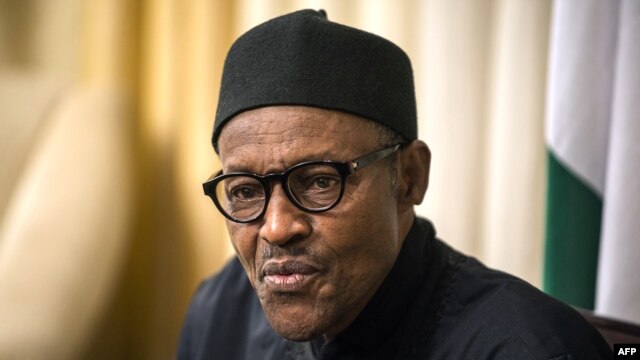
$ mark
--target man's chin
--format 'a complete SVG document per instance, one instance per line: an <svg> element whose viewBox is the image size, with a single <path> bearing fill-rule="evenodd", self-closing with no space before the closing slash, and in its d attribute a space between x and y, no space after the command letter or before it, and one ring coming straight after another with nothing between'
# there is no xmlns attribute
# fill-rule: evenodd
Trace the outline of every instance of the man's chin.
<svg viewBox="0 0 640 360"><path fill-rule="evenodd" d="M272 328L281 336L291 341L302 342L314 339L322 335L326 329L321 324L323 319L318 319L315 315L313 309L282 309L282 306L278 306L278 309L263 308L267 319Z"/></svg>

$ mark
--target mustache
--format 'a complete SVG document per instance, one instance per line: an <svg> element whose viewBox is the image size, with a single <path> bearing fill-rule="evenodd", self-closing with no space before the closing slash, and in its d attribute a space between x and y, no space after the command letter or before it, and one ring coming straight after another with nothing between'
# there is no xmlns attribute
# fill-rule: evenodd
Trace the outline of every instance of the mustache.
<svg viewBox="0 0 640 360"><path fill-rule="evenodd" d="M293 257L301 257L316 258L315 253L307 246L299 244L288 246L281 246L269 244L264 247L261 256L262 260L265 261L276 258Z"/></svg>

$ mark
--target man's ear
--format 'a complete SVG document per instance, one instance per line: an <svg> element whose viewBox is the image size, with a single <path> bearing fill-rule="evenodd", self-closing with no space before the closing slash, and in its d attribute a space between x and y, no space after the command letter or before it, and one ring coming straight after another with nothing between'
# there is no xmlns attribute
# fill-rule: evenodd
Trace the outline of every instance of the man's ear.
<svg viewBox="0 0 640 360"><path fill-rule="evenodd" d="M400 153L398 165L398 180L400 180L398 185L398 200L400 208L408 208L421 203L428 187L431 156L428 146L422 141L418 140L414 140L403 147Z"/></svg>

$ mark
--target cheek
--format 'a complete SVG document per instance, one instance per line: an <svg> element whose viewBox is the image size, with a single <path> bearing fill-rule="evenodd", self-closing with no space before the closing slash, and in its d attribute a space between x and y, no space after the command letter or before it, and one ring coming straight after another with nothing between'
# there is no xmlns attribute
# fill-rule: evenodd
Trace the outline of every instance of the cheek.
<svg viewBox="0 0 640 360"><path fill-rule="evenodd" d="M356 194L341 207L337 208L322 224L318 224L317 229L324 229L324 233L319 237L326 241L328 246L341 258L348 261L357 261L359 265L368 266L388 256L393 256L397 245L397 217L394 211L395 206L386 195L379 192L371 192L364 196Z"/></svg>
<svg viewBox="0 0 640 360"><path fill-rule="evenodd" d="M244 226L239 224L228 222L227 226L232 245L239 259L251 281L254 282L255 271L255 257L257 249L257 230L250 226Z"/></svg>
<svg viewBox="0 0 640 360"><path fill-rule="evenodd" d="M382 181L382 177L378 177L380 183L362 185L352 191L352 196L345 205L341 218L349 219L351 231L357 232L371 236L376 234L380 237L389 236L395 229L395 224L397 221L397 205L393 197L389 188L384 186L388 184Z"/></svg>
<svg viewBox="0 0 640 360"><path fill-rule="evenodd" d="M347 249L357 260L360 265L369 271L373 268L381 267L383 268L395 259L395 255L399 250L400 241L398 231L398 220L395 202L388 188L381 186L372 186L364 194L359 192L355 194L356 197L344 217L349 217L348 213L353 215L347 232L353 234L345 242L349 245Z"/></svg>

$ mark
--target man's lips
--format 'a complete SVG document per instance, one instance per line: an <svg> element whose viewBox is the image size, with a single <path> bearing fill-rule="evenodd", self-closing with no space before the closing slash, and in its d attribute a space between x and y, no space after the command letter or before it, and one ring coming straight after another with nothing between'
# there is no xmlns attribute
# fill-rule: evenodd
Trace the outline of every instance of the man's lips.
<svg viewBox="0 0 640 360"><path fill-rule="evenodd" d="M299 274L308 275L313 273L318 272L317 268L310 264L304 262L292 260L282 261L270 260L263 266L262 271L265 276L270 275L280 275Z"/></svg>
<svg viewBox="0 0 640 360"><path fill-rule="evenodd" d="M267 286L279 291L289 291L301 289L315 274L319 272L315 266L304 262L291 260L283 261L270 260L262 267L262 276L263 280Z"/></svg>

